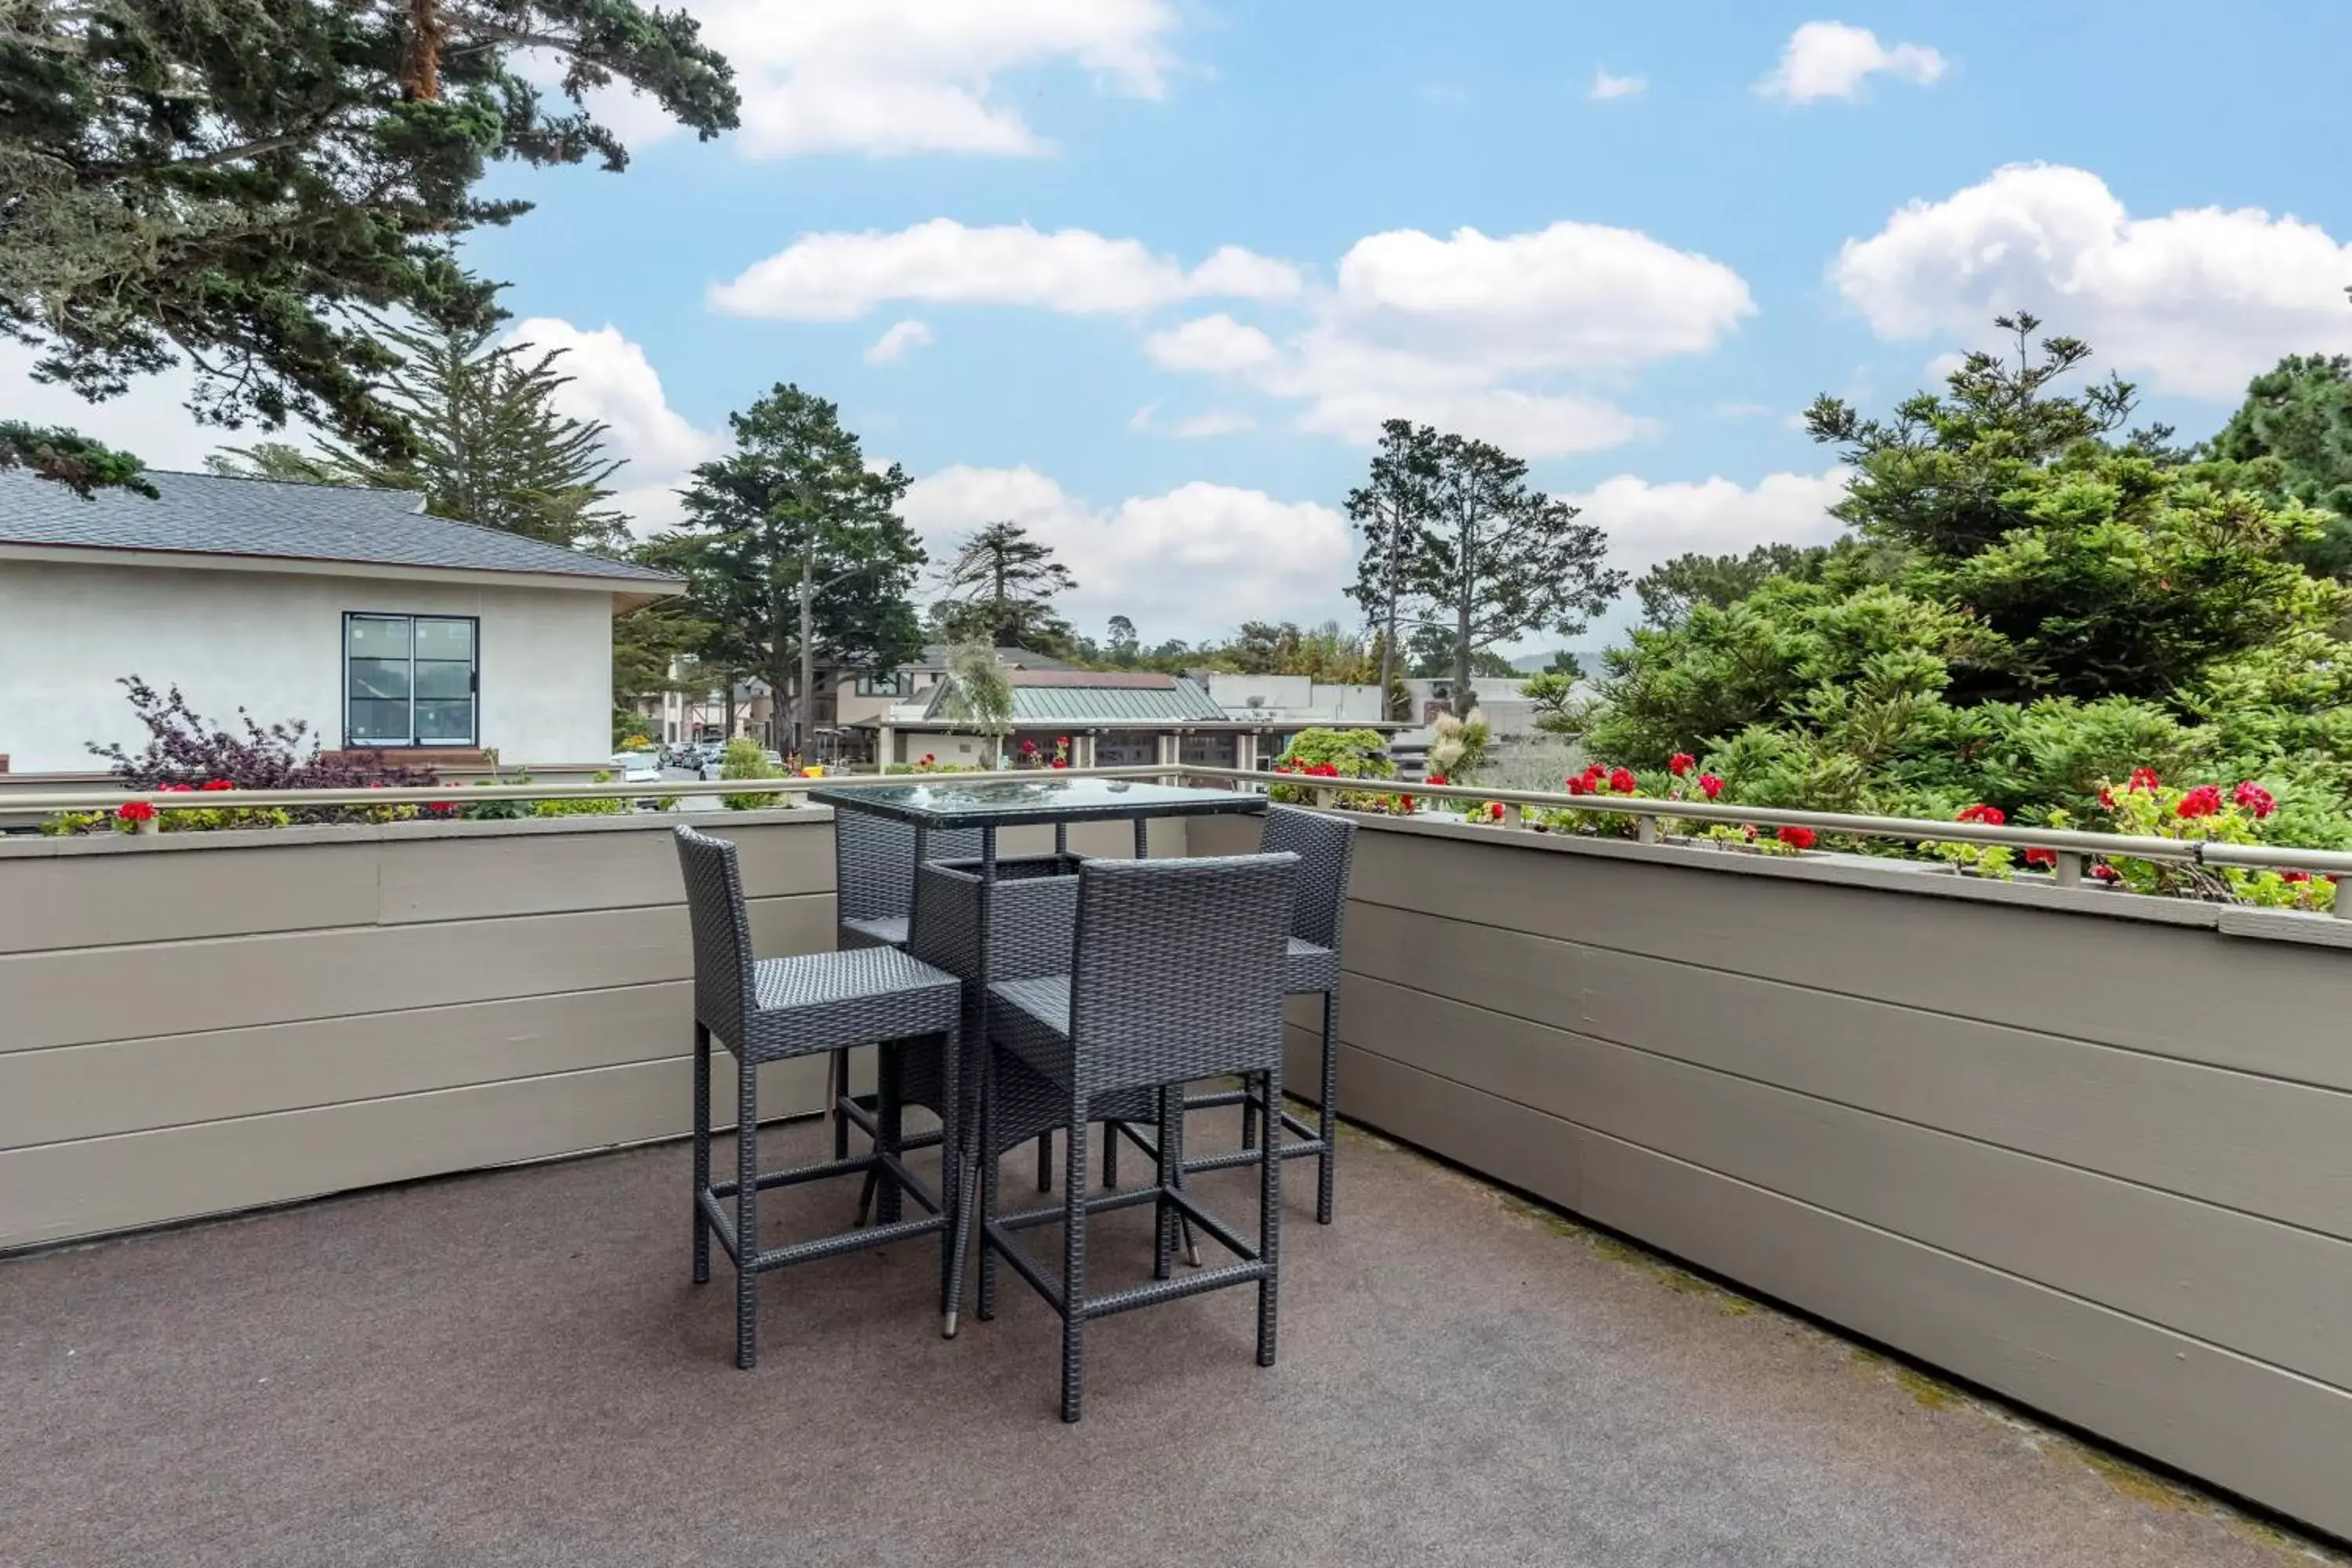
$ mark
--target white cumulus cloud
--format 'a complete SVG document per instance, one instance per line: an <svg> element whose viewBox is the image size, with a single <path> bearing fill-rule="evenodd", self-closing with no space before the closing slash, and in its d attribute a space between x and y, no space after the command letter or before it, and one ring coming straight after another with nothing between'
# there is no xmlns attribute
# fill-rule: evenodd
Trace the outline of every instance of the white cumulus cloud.
<svg viewBox="0 0 2352 1568"><path fill-rule="evenodd" d="M1915 202L1893 215L1879 234L1847 242L1829 271L1832 282L1882 338L1909 340L1946 333L1979 342L1995 314L2022 308L2044 319L2047 330L2089 340L2099 359L2166 392L2213 399L2235 398L2251 376L2290 352L2352 352L2352 317L2343 292L2352 275L2352 248L2313 223L2253 208L2203 207L2136 218L2096 174L2072 167L2020 163L1937 202Z"/></svg>
<svg viewBox="0 0 2352 1568"><path fill-rule="evenodd" d="M1915 43L1883 45L1871 30L1834 21L1810 21L1800 26L1789 39L1777 68L1758 84L1758 91L1800 104L1826 98L1853 99L1867 78L1882 73L1920 85L1931 85L1945 74L1948 64L1936 48Z"/></svg>
<svg viewBox="0 0 2352 1568"><path fill-rule="evenodd" d="M1587 95L1593 100L1603 101L1636 96L1645 91L1647 85L1646 78L1638 75L1614 76L1603 68L1597 67Z"/></svg>
<svg viewBox="0 0 2352 1568"><path fill-rule="evenodd" d="M1234 247L1223 247L1192 270L1132 239L1109 238L1083 228L1042 232L1024 224L973 227L942 217L894 232L808 234L709 291L712 305L729 313L803 321L850 321L887 301L1031 307L1077 315L1137 313L1192 298L1212 296L1278 300L1297 295L1304 286L1296 268Z"/></svg>
<svg viewBox="0 0 2352 1568"><path fill-rule="evenodd" d="M1352 571L1354 547L1343 515L1319 501L1284 501L1259 490L1194 480L1161 493L1100 506L1073 495L1035 468L954 466L915 480L900 510L938 557L979 525L1009 518L1055 550L1080 584L1056 605L1082 629L1097 636L1109 615L1127 615L1147 642L1225 636L1244 619L1353 620L1354 611L1339 591Z"/></svg>
<svg viewBox="0 0 2352 1568"><path fill-rule="evenodd" d="M1147 100L1162 97L1173 61L1170 43L1179 20L1170 0L683 0L683 8L701 22L704 38L733 64L744 104L736 146L756 159L831 153L884 156L934 153L1024 156L1050 153L1051 145L1024 118L1000 79L1015 72L1058 68L1084 72L1098 90ZM593 106L632 143L679 133L648 100L619 87L596 94Z"/></svg>
<svg viewBox="0 0 2352 1568"><path fill-rule="evenodd" d="M1161 367L1231 376L1266 395L1297 403L1299 427L1363 443L1375 438L1381 419L1402 416L1495 441L1534 458L1619 446L1654 427L1574 382L1618 376L1657 360L1709 350L1756 308L1745 282L1728 267L1631 230L1565 221L1531 233L1495 237L1467 227L1443 237L1410 229L1361 238L1339 260L1335 287L1309 297L1297 330L1284 342L1223 314L1198 319L1149 338L1145 352Z"/></svg>
<svg viewBox="0 0 2352 1568"><path fill-rule="evenodd" d="M908 319L894 323L863 353L866 363L877 365L896 363L915 349L928 345L936 340L931 329L920 320Z"/></svg>
<svg viewBox="0 0 2352 1568"><path fill-rule="evenodd" d="M1780 471L1746 487L1718 476L1699 481L1654 482L1629 474L1612 477L1588 490L1564 497L1583 510L1580 521L1601 527L1609 538L1609 564L1637 574L1660 562L1686 552L1742 553L1760 543L1819 544L1834 540L1843 528L1827 510L1845 494L1849 473L1833 467L1816 476Z"/></svg>

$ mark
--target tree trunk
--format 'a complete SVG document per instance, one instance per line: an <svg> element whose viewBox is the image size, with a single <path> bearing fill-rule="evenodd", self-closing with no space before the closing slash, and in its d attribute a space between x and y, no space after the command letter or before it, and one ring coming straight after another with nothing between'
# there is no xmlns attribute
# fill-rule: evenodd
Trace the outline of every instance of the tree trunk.
<svg viewBox="0 0 2352 1568"><path fill-rule="evenodd" d="M441 53L448 30L441 13L440 0L408 0L409 31L402 68L403 95L411 101L439 102L442 97L438 69Z"/></svg>
<svg viewBox="0 0 2352 1568"><path fill-rule="evenodd" d="M1400 501L1394 505L1389 533L1387 567L1386 623L1379 677L1380 711L1383 719L1396 718L1391 705L1391 683L1396 646L1398 598L1397 577L1402 509Z"/></svg>
<svg viewBox="0 0 2352 1568"><path fill-rule="evenodd" d="M1454 655L1454 711L1456 717L1466 721L1477 704L1475 689L1471 685L1471 658L1470 635L1474 597L1478 582L1474 524L1465 517L1461 523L1461 541L1458 568L1456 616L1457 636Z"/></svg>

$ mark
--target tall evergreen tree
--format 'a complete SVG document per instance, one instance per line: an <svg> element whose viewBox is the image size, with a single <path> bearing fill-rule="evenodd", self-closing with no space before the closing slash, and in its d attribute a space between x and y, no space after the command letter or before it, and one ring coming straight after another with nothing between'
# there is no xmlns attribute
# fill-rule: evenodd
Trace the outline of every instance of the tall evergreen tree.
<svg viewBox="0 0 2352 1568"><path fill-rule="evenodd" d="M1625 587L1626 574L1605 567L1606 536L1599 527L1579 521L1579 509L1527 485L1527 464L1486 442L1427 429L1400 433L1392 421L1381 451L1411 455L1414 497L1380 527L1366 527L1357 582L1348 592L1374 616L1385 615L1393 593L1404 625L1441 627L1452 641L1454 689L1459 711L1475 705L1471 679L1476 653L1537 630L1575 636Z"/></svg>
<svg viewBox="0 0 2352 1568"><path fill-rule="evenodd" d="M2294 500L2332 514L2323 532L2301 550L2300 558L2311 572L2339 578L2352 577L2352 356L2291 355L2251 382L2246 401L2206 447L2207 456L2249 466L2242 481L2280 500Z"/></svg>
<svg viewBox="0 0 2352 1568"><path fill-rule="evenodd" d="M779 384L748 409L729 416L736 445L729 455L698 467L683 497L686 522L649 545L645 558L688 577L688 612L709 627L698 648L704 669L757 674L782 703L790 693L809 700L814 663L868 669L891 668L918 654L922 639L908 594L927 555L896 509L910 480L897 464L878 472L868 468L856 437L840 426L836 405L788 384Z"/></svg>
<svg viewBox="0 0 2352 1568"><path fill-rule="evenodd" d="M0 6L0 333L40 351L35 374L99 400L122 393L131 379L185 362L196 373L195 414L225 427L298 417L334 429L373 461L398 461L410 450L408 422L373 385L391 357L353 309L398 310L454 330L486 330L496 318L492 287L462 273L450 243L473 226L510 222L530 204L475 195L492 160L625 168L626 149L582 106L589 89L625 81L706 139L735 125L740 102L727 67L686 13L609 0L11 0ZM0 468L22 464L71 484L119 483L137 470L121 455L63 433L0 423ZM545 94L521 73L526 55L562 71L558 93Z"/></svg>
<svg viewBox="0 0 2352 1568"><path fill-rule="evenodd" d="M932 606L932 624L941 640L953 643L975 642L994 647L1019 647L1058 655L1069 650L1074 637L1069 624L1054 611L1053 598L1079 586L1072 572L1055 560L1050 547L1030 539L1025 529L1008 521L988 524L965 540L940 574L940 599Z"/></svg>
<svg viewBox="0 0 2352 1568"><path fill-rule="evenodd" d="M564 546L619 554L630 546L625 516L604 505L613 495L607 482L625 460L604 456L605 424L562 416L554 401L570 378L561 373L562 349L535 353L524 344L495 345L489 329L418 332L385 326L382 335L403 361L384 380L382 399L400 413L412 432L410 452L399 462L378 462L350 447L328 443L323 467L337 480L422 490L433 515L466 521Z"/></svg>

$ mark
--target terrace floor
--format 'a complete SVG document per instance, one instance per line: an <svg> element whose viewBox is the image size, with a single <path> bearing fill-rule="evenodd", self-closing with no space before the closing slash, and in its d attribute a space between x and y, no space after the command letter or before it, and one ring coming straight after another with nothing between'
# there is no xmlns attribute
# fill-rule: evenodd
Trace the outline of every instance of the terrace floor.
<svg viewBox="0 0 2352 1568"><path fill-rule="evenodd" d="M17 1564L1732 1564L1846 1565L2251 1565L2341 1560L1564 1222L1381 1141L1353 1136L1343 1152L1340 1225L1312 1225L1310 1167L1291 1165L1279 1367L1254 1366L1249 1292L1223 1291L1107 1321L1093 1331L1087 1420L1071 1428L1055 1419L1057 1330L1048 1308L1007 1270L1000 1318L940 1342L931 1304L936 1255L924 1242L768 1277L759 1370L733 1370L730 1275L699 1292L687 1283L687 1151L676 1145L388 1190L0 1264L0 1562ZM1125 1253L1121 1282L1149 1270L1148 1211L1101 1217L1096 1241ZM851 1191L798 1189L772 1240L837 1223ZM1246 1172L1199 1179L1219 1212L1248 1214ZM804 1124L762 1140L808 1158L821 1133ZM1051 1229L1029 1233L1040 1257L1058 1256Z"/></svg>

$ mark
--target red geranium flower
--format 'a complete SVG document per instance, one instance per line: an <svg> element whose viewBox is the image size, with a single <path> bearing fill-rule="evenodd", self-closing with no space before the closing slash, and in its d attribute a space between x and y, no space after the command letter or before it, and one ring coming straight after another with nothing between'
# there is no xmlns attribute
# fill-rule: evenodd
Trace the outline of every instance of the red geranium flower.
<svg viewBox="0 0 2352 1568"><path fill-rule="evenodd" d="M184 783L164 783L157 785L158 793L193 793L194 787Z"/></svg>
<svg viewBox="0 0 2352 1568"><path fill-rule="evenodd" d="M1700 774L1697 783L1702 793L1709 801L1718 798L1725 786L1724 781L1717 775L1708 773Z"/></svg>
<svg viewBox="0 0 2352 1568"><path fill-rule="evenodd" d="M1443 786L1448 784L1450 781L1446 775L1433 773L1427 775L1425 781L1429 784Z"/></svg>
<svg viewBox="0 0 2352 1568"><path fill-rule="evenodd" d="M1066 759L1057 757L1051 762L1051 767L1056 769L1066 769L1069 765Z"/></svg>
<svg viewBox="0 0 2352 1568"><path fill-rule="evenodd" d="M1068 736L1062 736L1057 738L1057 746L1066 747L1070 744Z"/></svg>
<svg viewBox="0 0 2352 1568"><path fill-rule="evenodd" d="M142 823L154 819L155 808L151 803L142 800L135 800L126 803L118 808L116 815L120 819L134 823Z"/></svg>
<svg viewBox="0 0 2352 1568"><path fill-rule="evenodd" d="M1631 771L1620 766L1611 772L1608 778L1609 786L1612 792L1631 795L1638 792L1638 781Z"/></svg>
<svg viewBox="0 0 2352 1568"><path fill-rule="evenodd" d="M2160 787L2160 782L2157 773L2151 769L2142 767L2134 769L2130 775L2127 787L2134 791L2145 789L2152 793Z"/></svg>
<svg viewBox="0 0 2352 1568"><path fill-rule="evenodd" d="M2267 818L2275 809L2274 795L2253 781L2242 781L2237 786L2232 797L2235 804L2251 811L2257 819Z"/></svg>
<svg viewBox="0 0 2352 1568"><path fill-rule="evenodd" d="M2114 867L2101 862L2092 868L2092 873L2096 879L2105 883L2115 883L2120 881L2120 874Z"/></svg>
<svg viewBox="0 0 2352 1568"><path fill-rule="evenodd" d="M1685 776L1696 764L1696 758L1688 752L1677 752L1671 757L1669 763L1670 773L1676 777Z"/></svg>
<svg viewBox="0 0 2352 1568"><path fill-rule="evenodd" d="M1024 754L1034 754L1038 749L1034 740L1023 739L1020 748Z"/></svg>
<svg viewBox="0 0 2352 1568"><path fill-rule="evenodd" d="M2179 816L2188 820L2213 816L2222 809L2221 792L2218 784L2200 785L2183 795L2175 808Z"/></svg>
<svg viewBox="0 0 2352 1568"><path fill-rule="evenodd" d="M1604 764L1595 763L1589 765L1580 776L1589 788L1596 786L1606 776L1608 770Z"/></svg>
<svg viewBox="0 0 2352 1568"><path fill-rule="evenodd" d="M1984 803L1979 803L1963 808L1958 813L1957 821L1977 823L1991 826L2000 826L2005 823L2005 814L1998 806Z"/></svg>
<svg viewBox="0 0 2352 1568"><path fill-rule="evenodd" d="M1497 802L1489 803L1489 814L1491 819L1498 821L1503 818L1505 812L1504 804Z"/></svg>
<svg viewBox="0 0 2352 1568"><path fill-rule="evenodd" d="M1588 793L1588 785L1583 779L1571 776L1566 780L1566 792L1572 796L1580 796Z"/></svg>
<svg viewBox="0 0 2352 1568"><path fill-rule="evenodd" d="M199 787L202 791L207 792L233 790L237 787L232 781L215 778L208 780Z"/></svg>
<svg viewBox="0 0 2352 1568"><path fill-rule="evenodd" d="M2298 870L2289 870L2282 873L2282 879L2284 882L2292 884L2307 882L2311 879L2308 872Z"/></svg>
<svg viewBox="0 0 2352 1568"><path fill-rule="evenodd" d="M1778 827L1776 837L1780 843L1801 850L1813 847L1817 836L1811 828L1801 826L1790 825Z"/></svg>
<svg viewBox="0 0 2352 1568"><path fill-rule="evenodd" d="M2056 863L2056 851L2044 847L2028 847L2023 854L2026 866L2054 869Z"/></svg>
<svg viewBox="0 0 2352 1568"><path fill-rule="evenodd" d="M2114 797L2110 787L2103 784L2098 791L2098 802L2103 808L2113 810L2115 805Z"/></svg>
<svg viewBox="0 0 2352 1568"><path fill-rule="evenodd" d="M927 765L935 762L935 753L926 752L920 761Z"/></svg>

